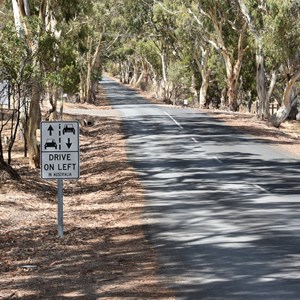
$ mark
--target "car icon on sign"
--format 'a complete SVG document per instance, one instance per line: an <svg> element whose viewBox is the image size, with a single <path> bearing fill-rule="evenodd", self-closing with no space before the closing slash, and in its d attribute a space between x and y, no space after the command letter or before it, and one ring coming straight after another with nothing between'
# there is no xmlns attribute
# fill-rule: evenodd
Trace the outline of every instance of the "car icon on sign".
<svg viewBox="0 0 300 300"><path fill-rule="evenodd" d="M73 124L66 124L63 129L63 134L67 133L71 133L75 134L75 130L73 126Z"/></svg>
<svg viewBox="0 0 300 300"><path fill-rule="evenodd" d="M47 139L45 145L44 144L45 150L48 148L53 148L57 149L57 144L55 140L53 139Z"/></svg>

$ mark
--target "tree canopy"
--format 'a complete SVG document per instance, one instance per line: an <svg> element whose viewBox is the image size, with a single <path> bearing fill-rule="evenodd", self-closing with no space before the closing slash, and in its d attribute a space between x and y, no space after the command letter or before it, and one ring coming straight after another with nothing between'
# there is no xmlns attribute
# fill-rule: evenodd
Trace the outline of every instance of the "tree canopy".
<svg viewBox="0 0 300 300"><path fill-rule="evenodd" d="M97 85L104 69L119 77L121 81L150 91L157 97L174 104L187 100L194 105L207 108L212 107L238 111L256 112L260 118L269 118L273 125L277 127L289 116L293 107L299 107L298 94L300 71L300 3L295 0L237 0L223 1L201 0L129 0L103 1L95 0L10 0L2 0L0 6L1 41L0 46L0 81L8 82L14 105L20 112L25 110L25 134L31 167L39 167L38 146L36 134L40 119L40 104L47 102L50 108L46 118L54 119L58 117L58 107L63 94L78 95L81 102L94 102ZM273 102L279 103L280 108L274 115L270 116L269 104Z"/></svg>

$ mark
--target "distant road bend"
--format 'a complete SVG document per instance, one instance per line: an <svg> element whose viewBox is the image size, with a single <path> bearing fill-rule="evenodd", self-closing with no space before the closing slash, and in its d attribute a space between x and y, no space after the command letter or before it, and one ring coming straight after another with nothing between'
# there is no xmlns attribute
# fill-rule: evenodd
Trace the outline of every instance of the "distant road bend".
<svg viewBox="0 0 300 300"><path fill-rule="evenodd" d="M281 152L264 140L251 137L225 125L221 122L192 109L178 109L151 104L133 91L105 77L102 83L107 93L111 104L120 114L124 131L127 137L127 151L131 162L139 174L146 193L146 206L144 214L150 239L159 254L162 274L168 278L176 292L176 299L208 299L212 300L257 299L300 299L300 160Z"/></svg>

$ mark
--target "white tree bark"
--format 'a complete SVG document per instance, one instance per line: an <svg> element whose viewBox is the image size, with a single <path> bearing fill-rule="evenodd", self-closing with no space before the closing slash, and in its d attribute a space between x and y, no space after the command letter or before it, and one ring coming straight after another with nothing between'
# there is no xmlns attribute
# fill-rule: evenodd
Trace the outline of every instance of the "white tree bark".
<svg viewBox="0 0 300 300"><path fill-rule="evenodd" d="M261 119L268 118L269 116L269 104L270 100L276 81L276 76L273 71L270 84L268 91L267 90L267 86L265 78L266 77L265 70L265 64L263 52L262 38L260 32L256 27L253 21L250 13L247 6L243 0L238 0L241 10L247 22L255 40L256 48L256 88L258 96L259 102L259 109L258 114Z"/></svg>
<svg viewBox="0 0 300 300"><path fill-rule="evenodd" d="M271 123L274 127L278 128L283 121L288 117L291 110L293 98L292 96L292 92L295 85L295 84L300 77L300 70L292 76L287 83L284 91L282 104L280 108L276 113L272 115L270 119Z"/></svg>
<svg viewBox="0 0 300 300"><path fill-rule="evenodd" d="M194 59L198 68L199 73L200 71L202 81L199 93L199 107L203 108L206 107L207 103L207 95L209 86L209 82L210 72L208 64L208 60L210 53L210 45L205 46L207 47L201 47L201 62L198 58L194 50L193 53Z"/></svg>
<svg viewBox="0 0 300 300"><path fill-rule="evenodd" d="M24 38L25 33L24 32L24 27L23 23L21 19L20 6L19 8L18 1L16 0L12 0L12 2L13 12L15 25L18 36Z"/></svg>
<svg viewBox="0 0 300 300"><path fill-rule="evenodd" d="M217 51L221 52L225 65L226 70L227 92L227 101L230 109L235 111L238 107L237 98L237 91L238 81L240 73L242 62L245 50L243 47L243 43L246 35L248 23L245 21L241 29L234 29L238 31L239 36L238 45L238 51L236 59L233 55L227 47L223 38L223 19L219 20L218 17L218 11L216 7L212 8L211 11L205 11L199 6L199 11L202 16L210 20L214 29L214 35L207 32L203 33L203 38L214 47ZM191 9L188 9L188 11L193 17L199 25L203 27L203 22L193 13Z"/></svg>

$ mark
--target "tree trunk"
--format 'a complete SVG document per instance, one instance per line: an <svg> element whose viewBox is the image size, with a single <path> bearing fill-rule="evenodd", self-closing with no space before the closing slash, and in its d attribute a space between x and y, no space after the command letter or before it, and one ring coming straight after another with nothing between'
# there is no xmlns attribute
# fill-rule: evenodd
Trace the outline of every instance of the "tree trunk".
<svg viewBox="0 0 300 300"><path fill-rule="evenodd" d="M169 101L171 97L170 96L170 91L168 79L167 64L167 60L166 56L165 51L161 51L163 52L161 53L160 54L162 66L162 83L163 95L163 99Z"/></svg>
<svg viewBox="0 0 300 300"><path fill-rule="evenodd" d="M243 0L238 0L240 8L244 16L255 39L256 47L256 88L259 101L259 108L257 113L261 120L269 116L269 103L270 95L269 98L266 91L265 74L264 57L263 53L263 49L261 34L256 26L255 22L253 22L253 19L246 4Z"/></svg>
<svg viewBox="0 0 300 300"><path fill-rule="evenodd" d="M56 120L58 119L57 108L57 98L58 94L57 92L57 88L53 87L48 89L51 89L48 91L49 95L49 102L51 106L50 110L48 112L48 117L47 119L51 121Z"/></svg>
<svg viewBox="0 0 300 300"><path fill-rule="evenodd" d="M225 109L228 105L227 99L228 101L226 94L227 96L227 89L225 88L223 88L221 94L221 109Z"/></svg>
<svg viewBox="0 0 300 300"><path fill-rule="evenodd" d="M36 132L39 127L40 119L41 119L40 104L40 86L38 78L33 84L32 89L32 96L29 111L28 127L27 136L26 135L27 140L29 160L29 164L30 168L39 168L40 164L40 154L37 139Z"/></svg>
<svg viewBox="0 0 300 300"><path fill-rule="evenodd" d="M86 79L85 88L85 98L87 103L92 103L92 86L91 73L91 69L89 65L88 67Z"/></svg>
<svg viewBox="0 0 300 300"><path fill-rule="evenodd" d="M270 100L274 90L276 84L277 76L277 72L275 71L273 71L271 77L271 79L269 87L267 94L266 105L267 105L268 113L269 115L269 108Z"/></svg>
<svg viewBox="0 0 300 300"><path fill-rule="evenodd" d="M83 74L80 71L80 84L79 89L80 103L85 103L86 101L85 85L85 82Z"/></svg>
<svg viewBox="0 0 300 300"><path fill-rule="evenodd" d="M92 102L91 95L91 89L92 71L92 55L93 41L91 37L89 37L88 41L88 45L89 49L87 55L87 61L86 72L85 77L86 75L85 86L85 94L84 98L86 102L90 103Z"/></svg>
<svg viewBox="0 0 300 300"><path fill-rule="evenodd" d="M130 85L134 87L138 86L137 85L137 82L139 78L139 66L137 62L134 62L133 67L133 75L130 81Z"/></svg>
<svg viewBox="0 0 300 300"><path fill-rule="evenodd" d="M8 174L11 179L16 180L20 180L21 178L19 174L9 165L0 157L0 179L2 176L2 174L1 174L3 171Z"/></svg>
<svg viewBox="0 0 300 300"><path fill-rule="evenodd" d="M238 82L242 65L245 49L243 48L243 44L248 26L247 22L245 22L239 35L238 48L237 46L238 51L236 60L234 66L232 61L230 64L231 64L227 73L228 92L227 90L227 92L228 102L230 110L236 111L238 108L237 96L238 86ZM223 51L223 52L226 58L226 51ZM231 59L229 57L227 53L228 58L227 61Z"/></svg>
<svg viewBox="0 0 300 300"><path fill-rule="evenodd" d="M264 57L262 53L261 45L259 45L258 48L256 55L256 88L259 101L259 109L258 114L260 119L265 119L263 118L268 117L268 106L266 102L266 93L265 74L264 61Z"/></svg>
<svg viewBox="0 0 300 300"><path fill-rule="evenodd" d="M260 119L262 119L269 118L270 114L269 108L271 95L272 95L276 82L277 77L277 73L276 72L272 72L271 79L268 91L267 90L267 86L265 80L265 76L264 57L262 51L262 46L260 41L257 42L258 46L257 45L258 49L256 55L256 88L258 96L259 102L259 109L258 114Z"/></svg>
<svg viewBox="0 0 300 300"><path fill-rule="evenodd" d="M209 75L207 72L206 74L202 74L202 82L199 95L199 105L201 108L205 108L207 105L207 94L209 86Z"/></svg>
<svg viewBox="0 0 300 300"><path fill-rule="evenodd" d="M18 36L23 38L25 33L24 32L24 26L21 19L21 13L19 5L17 0L12 0L12 2L13 12L15 25Z"/></svg>
<svg viewBox="0 0 300 300"><path fill-rule="evenodd" d="M127 84L129 83L130 79L130 70L131 66L129 61L125 61L121 63L121 82Z"/></svg>
<svg viewBox="0 0 300 300"><path fill-rule="evenodd" d="M227 77L227 95L228 106L231 111L235 111L238 109L237 94L237 81L236 74L232 73Z"/></svg>
<svg viewBox="0 0 300 300"><path fill-rule="evenodd" d="M194 50L193 53L194 59L196 63L196 64L201 75L202 81L199 93L199 107L203 108L207 106L207 94L209 86L209 81L210 71L208 65L208 60L210 53L210 47L209 45L205 47L201 47L201 63L199 60Z"/></svg>
<svg viewBox="0 0 300 300"><path fill-rule="evenodd" d="M139 76L137 81L135 85L136 87L140 87L141 83L143 78L145 78L144 72L146 71L142 70L140 76Z"/></svg>
<svg viewBox="0 0 300 300"><path fill-rule="evenodd" d="M96 47L94 47L94 42L92 37L89 38L89 50L87 56L87 65L86 80L85 85L86 83L85 92L85 96L86 102L91 103L94 101L93 88L93 79L92 77L94 69L98 61L98 66L99 64L99 56L101 48L102 43L103 33L101 33L97 42Z"/></svg>
<svg viewBox="0 0 300 300"><path fill-rule="evenodd" d="M292 99L293 101L292 94L293 88L296 82L300 77L300 71L297 72L288 82L286 86L284 91L282 104L280 108L276 113L271 116L270 121L273 126L277 128L279 127L282 122L286 120L287 116L288 117L291 110L292 104Z"/></svg>

